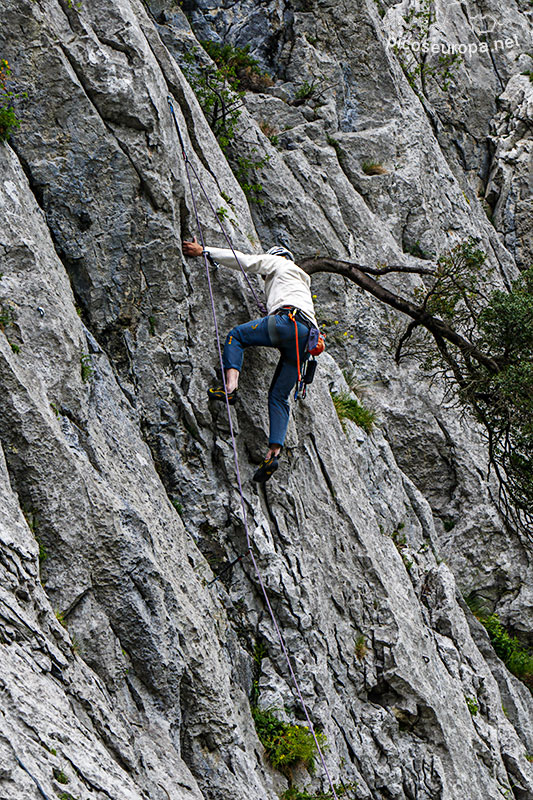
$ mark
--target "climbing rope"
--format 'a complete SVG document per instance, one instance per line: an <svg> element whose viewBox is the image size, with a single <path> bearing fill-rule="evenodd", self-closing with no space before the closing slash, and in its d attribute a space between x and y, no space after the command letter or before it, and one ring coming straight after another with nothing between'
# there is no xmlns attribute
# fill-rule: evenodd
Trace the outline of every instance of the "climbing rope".
<svg viewBox="0 0 533 800"><path fill-rule="evenodd" d="M199 217L191 176L192 171L216 218L218 217L197 173L188 157L172 103L172 98L168 97L168 101L179 139L186 171L196 223L202 247L214 326L225 397L231 440L233 449L235 469L241 504L247 547L261 591L288 667L295 690L313 738L325 773L331 789L334 800L339 800L319 742L290 659L288 651L269 598L261 573L252 549L252 544L248 526L246 508L238 458L236 442L229 403L219 330L212 285L202 226ZM243 273L247 277L245 272L237 257L229 238L221 226L226 239ZM259 307L260 303L249 281L247 281Z"/></svg>
<svg viewBox="0 0 533 800"><path fill-rule="evenodd" d="M20 767L27 773L35 784L39 792L44 799L45 800L50 800L49 795L45 792L37 778L30 771L20 759L15 752L15 758Z"/></svg>
<svg viewBox="0 0 533 800"><path fill-rule="evenodd" d="M174 122L182 151L182 155L187 168L192 171L210 208L233 255L244 277L253 296L260 313L265 316L267 315L267 310L265 306L258 297L251 282L238 257L231 240L220 219L209 196L202 183L193 163L189 160L185 148L184 143L175 113L171 96L166 96ZM190 186L190 179L187 169L187 173Z"/></svg>

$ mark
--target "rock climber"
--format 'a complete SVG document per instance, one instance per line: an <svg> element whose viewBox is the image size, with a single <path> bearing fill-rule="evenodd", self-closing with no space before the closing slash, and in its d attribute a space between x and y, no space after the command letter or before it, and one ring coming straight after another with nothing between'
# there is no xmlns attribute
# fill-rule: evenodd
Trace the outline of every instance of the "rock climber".
<svg viewBox="0 0 533 800"><path fill-rule="evenodd" d="M317 327L310 287L310 277L295 264L293 254L283 246L275 246L262 255L248 255L228 249L206 247L206 253L219 264L234 269L240 269L238 261L247 272L260 275L266 280L264 285L268 316L233 327L226 339L223 354L228 402L232 405L237 401L239 377L243 361L244 349L251 346L265 346L280 350L280 358L271 383L268 395L269 425L269 438L268 451L262 463L253 476L253 480L260 483L266 482L278 468L278 461L285 439L289 418L289 396L298 379L298 368L296 348L296 327L298 334L298 347L300 363L304 363L308 356L306 348L310 327ZM186 256L203 256L203 248L194 237L193 242L183 241L183 251ZM208 389L210 399L225 400L224 386ZM288 315L292 312L294 320Z"/></svg>

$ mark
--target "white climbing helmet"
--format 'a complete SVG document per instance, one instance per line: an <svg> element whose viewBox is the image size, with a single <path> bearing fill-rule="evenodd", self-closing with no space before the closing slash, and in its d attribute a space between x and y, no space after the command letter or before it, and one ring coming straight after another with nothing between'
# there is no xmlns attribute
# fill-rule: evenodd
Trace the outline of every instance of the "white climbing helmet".
<svg viewBox="0 0 533 800"><path fill-rule="evenodd" d="M286 248L282 246L274 246L267 251L267 254L276 256L280 256L294 262L294 255Z"/></svg>

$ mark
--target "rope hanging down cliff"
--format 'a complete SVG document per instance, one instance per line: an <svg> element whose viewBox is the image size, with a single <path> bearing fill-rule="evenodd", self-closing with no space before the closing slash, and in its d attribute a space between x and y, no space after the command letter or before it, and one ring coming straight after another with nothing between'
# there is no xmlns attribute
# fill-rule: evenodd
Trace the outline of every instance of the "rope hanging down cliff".
<svg viewBox="0 0 533 800"><path fill-rule="evenodd" d="M193 173L216 218L218 217L209 197L202 184L197 172L188 157L174 109L172 99L169 95L168 102L179 140L184 161L198 233L203 250L207 281L214 324L216 340L224 388L229 427L234 457L235 470L242 509L243 522L248 550L261 591L288 667L295 690L313 738L334 799L339 800L335 787L325 761L325 758L312 722L290 659L286 645L269 599L263 579L253 552L251 539L248 527L246 509L230 406L227 390L218 323L207 254L205 250L203 231L200 221L190 172ZM219 220L220 226L230 248L238 260L230 240ZM244 275L259 307L262 307L241 265Z"/></svg>

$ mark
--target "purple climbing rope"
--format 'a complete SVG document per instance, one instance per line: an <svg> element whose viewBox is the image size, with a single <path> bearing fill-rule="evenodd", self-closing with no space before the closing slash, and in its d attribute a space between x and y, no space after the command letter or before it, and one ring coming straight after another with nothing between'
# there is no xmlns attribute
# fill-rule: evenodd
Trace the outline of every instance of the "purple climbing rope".
<svg viewBox="0 0 533 800"><path fill-rule="evenodd" d="M281 631L267 593L266 587L253 552L251 538L249 533L244 495L238 459L236 442L228 397L220 336L208 260L206 252L203 231L200 221L189 168L190 166L203 192L207 196L199 177L188 158L173 107L171 97L168 101L180 142L197 226L203 253L218 352L226 403L238 488L240 496L244 527L248 549L259 584L271 619L273 624L293 682L296 692L319 754L321 762L332 792L334 800L339 800L318 739L305 702ZM235 256L238 261L228 236L226 237ZM215 215L217 214L209 201Z"/></svg>

